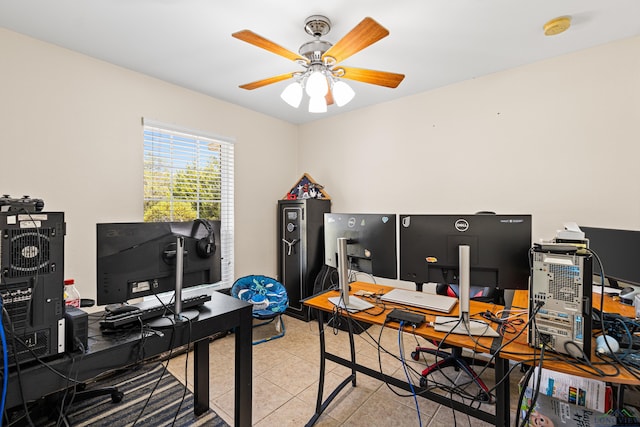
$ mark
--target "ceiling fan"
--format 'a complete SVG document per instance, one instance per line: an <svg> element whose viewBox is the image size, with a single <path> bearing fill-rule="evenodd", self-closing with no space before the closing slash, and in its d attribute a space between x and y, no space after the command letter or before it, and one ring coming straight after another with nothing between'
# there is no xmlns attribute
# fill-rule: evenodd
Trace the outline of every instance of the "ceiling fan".
<svg viewBox="0 0 640 427"><path fill-rule="evenodd" d="M287 86L281 96L287 103L296 108L301 104L303 88L310 98L309 105L309 112L325 112L328 105L335 103L339 106L346 105L356 94L342 79L347 79L392 88L397 87L404 78L403 74L349 67L337 65L349 57L387 36L390 32L370 17L365 18L347 34L335 44L320 39L331 30L331 24L327 16L313 15L306 19L304 27L305 31L316 39L305 43L299 49L299 55L249 30L241 30L231 35L236 38L291 60L302 66L304 70L286 73L238 86L243 89L252 90L274 83L293 78L294 82Z"/></svg>

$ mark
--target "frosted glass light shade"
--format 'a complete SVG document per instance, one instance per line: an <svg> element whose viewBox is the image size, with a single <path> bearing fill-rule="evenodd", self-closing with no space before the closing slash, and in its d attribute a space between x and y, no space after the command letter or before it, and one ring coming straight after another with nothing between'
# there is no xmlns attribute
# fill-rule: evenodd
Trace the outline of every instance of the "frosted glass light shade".
<svg viewBox="0 0 640 427"><path fill-rule="evenodd" d="M332 95L337 106L340 107L347 104L354 98L355 94L353 90L349 85L342 81L338 79L333 85Z"/></svg>
<svg viewBox="0 0 640 427"><path fill-rule="evenodd" d="M317 96L315 97L310 97L309 104L309 112L314 113L323 113L327 111L327 105L324 96Z"/></svg>
<svg viewBox="0 0 640 427"><path fill-rule="evenodd" d="M296 82L293 82L286 87L283 91L280 96L286 103L295 108L298 108L301 102L303 95L302 87L300 83Z"/></svg>
<svg viewBox="0 0 640 427"><path fill-rule="evenodd" d="M315 71L307 78L306 85L306 92L309 97L320 97L325 96L328 90L328 85L327 80L325 76L322 72Z"/></svg>

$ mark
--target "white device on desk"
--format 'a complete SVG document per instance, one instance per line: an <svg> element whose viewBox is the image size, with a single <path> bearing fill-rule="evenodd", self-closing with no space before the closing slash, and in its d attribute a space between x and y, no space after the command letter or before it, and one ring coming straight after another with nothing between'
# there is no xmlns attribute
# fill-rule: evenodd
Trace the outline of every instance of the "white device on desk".
<svg viewBox="0 0 640 427"><path fill-rule="evenodd" d="M446 296L396 288L388 292L381 296L381 301L406 305L421 308L442 312L449 313L453 308L457 302L457 298Z"/></svg>
<svg viewBox="0 0 640 427"><path fill-rule="evenodd" d="M366 310L374 307L373 304L356 297L349 295L348 265L347 252L347 238L341 237L337 239L338 261L338 269L340 292L340 296L327 298L331 303L350 312L356 312Z"/></svg>
<svg viewBox="0 0 640 427"><path fill-rule="evenodd" d="M448 332L458 334L480 336L498 337L499 335L489 324L483 321L469 318L470 296L470 247L467 245L459 245L459 291L458 295L460 305L459 309L460 311L459 318L444 316L437 316L434 323L434 330L441 332Z"/></svg>

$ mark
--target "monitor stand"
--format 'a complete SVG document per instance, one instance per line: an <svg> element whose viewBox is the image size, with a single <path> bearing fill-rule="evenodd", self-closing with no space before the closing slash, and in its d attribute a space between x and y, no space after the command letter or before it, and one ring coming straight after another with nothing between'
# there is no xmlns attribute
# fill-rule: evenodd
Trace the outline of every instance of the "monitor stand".
<svg viewBox="0 0 640 427"><path fill-rule="evenodd" d="M337 260L340 291L340 297L329 297L329 301L335 305L350 312L356 312L366 310L375 306L370 303L354 296L349 296L348 264L347 247L347 238L341 237L337 239L337 247L338 253Z"/></svg>
<svg viewBox="0 0 640 427"><path fill-rule="evenodd" d="M458 293L459 303L459 318L444 316L436 316L434 323L434 330L441 332L446 332L463 335L484 336L491 336L496 337L500 335L491 328L489 324L483 321L469 318L470 296L470 247L467 245L459 245L459 289Z"/></svg>
<svg viewBox="0 0 640 427"><path fill-rule="evenodd" d="M151 328L168 328L197 319L199 315L199 310L182 310L182 293L184 262L184 236L176 236L176 268L174 300L175 300L173 313L168 313L161 317L149 321L148 324Z"/></svg>

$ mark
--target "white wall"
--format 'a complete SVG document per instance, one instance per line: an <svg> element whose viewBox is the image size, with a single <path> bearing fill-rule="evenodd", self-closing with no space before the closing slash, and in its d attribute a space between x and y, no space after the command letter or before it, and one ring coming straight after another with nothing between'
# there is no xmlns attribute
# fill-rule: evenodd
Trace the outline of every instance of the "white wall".
<svg viewBox="0 0 640 427"><path fill-rule="evenodd" d="M500 213L533 213L533 240L552 238L567 220L590 226L640 229L640 128L640 38L634 38L475 79L384 104L300 126L299 168L324 185L333 200L332 212L447 213L473 213L480 210L491 210Z"/></svg>
<svg viewBox="0 0 640 427"><path fill-rule="evenodd" d="M99 222L141 221L143 212L143 152L141 118L154 119L235 139L236 170L235 224L236 276L258 273L276 276L275 244L276 202L297 181L297 126L278 120L121 68L5 30L0 29L0 50L2 57L0 84L0 159L0 193L19 197L25 194L44 199L46 211L65 211L67 227L64 276L74 278L83 297L95 298L95 224Z"/></svg>
<svg viewBox="0 0 640 427"><path fill-rule="evenodd" d="M640 38L635 38L480 78L384 104L300 126L295 126L170 84L1 29L0 48L3 60L0 81L0 159L0 193L18 197L25 194L44 199L48 211L65 211L67 223L65 276L75 278L84 297L95 296L95 222L142 220L142 141L141 116L236 139L236 276L255 273L276 275L276 203L305 171L326 187L334 212L467 213L490 209L502 213L533 213L535 239L550 238L565 220L595 226L640 229L640 143L640 55Z"/></svg>

